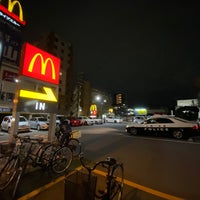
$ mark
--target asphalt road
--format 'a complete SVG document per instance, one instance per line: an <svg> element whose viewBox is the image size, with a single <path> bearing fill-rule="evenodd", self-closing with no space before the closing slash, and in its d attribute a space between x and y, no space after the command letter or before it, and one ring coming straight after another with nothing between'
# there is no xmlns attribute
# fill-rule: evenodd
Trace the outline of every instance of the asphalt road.
<svg viewBox="0 0 200 200"><path fill-rule="evenodd" d="M125 179L127 184L129 180L132 186L130 190L123 195L125 195L124 199L131 199L141 200L146 199L150 200L165 199L177 199L200 200L200 194L199 188L200 182L200 174L199 170L200 164L200 156L197 155L200 151L200 143L191 141L180 141L168 138L137 136L129 136L125 131L125 124L105 124L103 125L79 127L73 128L75 130L81 130L82 136L80 140L82 144L82 149L86 158L95 162L110 156L117 158L119 161L123 162L125 169ZM30 178L29 187L30 187L32 181ZM41 132L41 134L46 134L45 132ZM0 136L1 139L4 136Z"/></svg>
<svg viewBox="0 0 200 200"><path fill-rule="evenodd" d="M114 125L116 124L107 126L104 128L95 129L95 127L91 127L90 129L82 130L84 137L82 137L83 149L86 155L92 160L105 158L107 156L112 156L123 162L125 167L125 178L141 185L161 192L185 199L197 200L200 199L200 193L199 189L200 181L200 156L198 155L200 151L200 143L191 141L181 141L169 138L150 137L140 136L130 136L124 132L124 125Z"/></svg>

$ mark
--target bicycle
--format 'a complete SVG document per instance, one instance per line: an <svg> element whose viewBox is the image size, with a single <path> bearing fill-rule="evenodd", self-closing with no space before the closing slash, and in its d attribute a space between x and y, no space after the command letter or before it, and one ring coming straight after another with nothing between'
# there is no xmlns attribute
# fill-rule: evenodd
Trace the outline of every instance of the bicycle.
<svg viewBox="0 0 200 200"><path fill-rule="evenodd" d="M76 157L80 155L81 151L81 145L80 141L76 138L73 138L73 131L69 133L65 133L60 130L58 130L55 134L60 146L66 146L70 148L72 152L74 158L75 157Z"/></svg>
<svg viewBox="0 0 200 200"><path fill-rule="evenodd" d="M30 136L21 137L15 136L17 140L16 144L10 157L3 167L0 172L0 190L5 190L12 182L14 185L12 194L12 198L14 198L20 181L22 176L26 169L30 160L32 165L44 166L49 167L56 173L60 173L66 170L69 166L72 160L72 154L71 150L67 147L60 147L50 144L42 143L42 138L30 138ZM36 154L32 153L32 150L34 153L37 148ZM43 161L47 158L45 162Z"/></svg>
<svg viewBox="0 0 200 200"><path fill-rule="evenodd" d="M124 172L123 163L119 163L115 158L108 157L104 160L98 162L92 166L86 165L84 161L83 160L83 155L81 155L80 158L81 165L88 171L88 184L90 181L92 173L96 168L100 166L106 169L106 180L105 185L103 189L99 189L96 191L95 192L95 199L108 200L122 200L123 187L124 177Z"/></svg>

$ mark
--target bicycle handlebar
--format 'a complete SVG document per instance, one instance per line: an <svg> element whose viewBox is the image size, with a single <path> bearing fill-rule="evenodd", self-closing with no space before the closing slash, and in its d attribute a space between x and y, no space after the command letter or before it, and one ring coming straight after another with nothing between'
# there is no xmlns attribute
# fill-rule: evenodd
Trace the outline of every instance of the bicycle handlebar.
<svg viewBox="0 0 200 200"><path fill-rule="evenodd" d="M115 158L109 157L108 157L104 160L100 161L96 163L92 166L86 165L83 160L84 156L83 158L83 155L80 155L80 161L83 167L87 169L87 170L91 172L91 171L95 170L97 166L101 166L105 168L109 168L109 167L114 165L118 162L117 161Z"/></svg>
<svg viewBox="0 0 200 200"><path fill-rule="evenodd" d="M39 142L43 141L43 138L41 137L36 137L38 138L34 137L30 137L29 135L23 136L14 135L15 138L20 140L22 142Z"/></svg>

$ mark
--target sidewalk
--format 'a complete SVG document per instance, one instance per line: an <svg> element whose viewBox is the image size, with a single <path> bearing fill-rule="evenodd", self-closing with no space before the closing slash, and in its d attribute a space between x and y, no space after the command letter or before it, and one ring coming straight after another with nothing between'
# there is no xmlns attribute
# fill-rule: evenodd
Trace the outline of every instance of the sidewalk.
<svg viewBox="0 0 200 200"><path fill-rule="evenodd" d="M52 200L89 200L88 198L83 196L86 194L85 190L86 182L84 179L80 178L74 182L74 181L69 182L68 180L69 179L64 176L62 176L51 182L17 199L18 200L47 200L45 199ZM173 196L168 197L164 195L159 196L143 191L128 184L124 183L123 190L123 195L122 200L147 200L145 199L152 200L162 200L166 199L175 200L182 200L184 199L177 198L171 197ZM97 176L97 188L99 189L104 187L102 187L105 183L105 177L95 172L95 176ZM69 176L74 175L72 174L77 172L75 171L74 171L67 175ZM79 167L80 168L76 168L76 170L82 172L81 168ZM88 190L91 191L95 191L93 190ZM90 186L94 186L96 185L92 185ZM93 195L93 192L92 194L89 195Z"/></svg>
<svg viewBox="0 0 200 200"><path fill-rule="evenodd" d="M49 183L37 189L22 197L18 198L18 200L42 200L46 199L51 200L81 200L79 199L90 200L86 197L89 195L94 198L95 190L95 186L98 188L103 188L103 184L105 184L105 177L98 174L93 173L91 181L89 192L85 192L87 191L86 189L88 180L88 176L85 170L82 169L82 167L78 167L73 171L68 174L68 175L57 178L56 180Z"/></svg>

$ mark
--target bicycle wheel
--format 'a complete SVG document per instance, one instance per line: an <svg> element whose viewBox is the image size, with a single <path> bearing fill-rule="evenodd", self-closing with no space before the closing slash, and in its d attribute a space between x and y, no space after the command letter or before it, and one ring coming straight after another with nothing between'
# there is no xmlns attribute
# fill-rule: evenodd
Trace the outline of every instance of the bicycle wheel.
<svg viewBox="0 0 200 200"><path fill-rule="evenodd" d="M112 180L111 181L109 192L110 200L122 200L123 185L124 179L124 173L123 164L119 163L118 163L114 165L111 173Z"/></svg>
<svg viewBox="0 0 200 200"><path fill-rule="evenodd" d="M0 172L0 190L4 190L11 182L16 176L19 166L19 161L18 157L12 157L12 158L8 160L2 168Z"/></svg>
<svg viewBox="0 0 200 200"><path fill-rule="evenodd" d="M71 150L67 147L62 147L57 150L56 151L53 156L51 161L51 165L53 172L57 173L61 173L65 171L67 169L68 169L72 161L72 154Z"/></svg>
<svg viewBox="0 0 200 200"><path fill-rule="evenodd" d="M79 140L74 138L70 138L68 144L67 145L71 150L74 157L79 155L81 152L81 144Z"/></svg>
<svg viewBox="0 0 200 200"><path fill-rule="evenodd" d="M51 144L48 144L44 145L42 149L42 153L39 155L39 159L38 159L41 164L42 167L45 168L49 167L50 164L54 154L59 147L55 145Z"/></svg>

